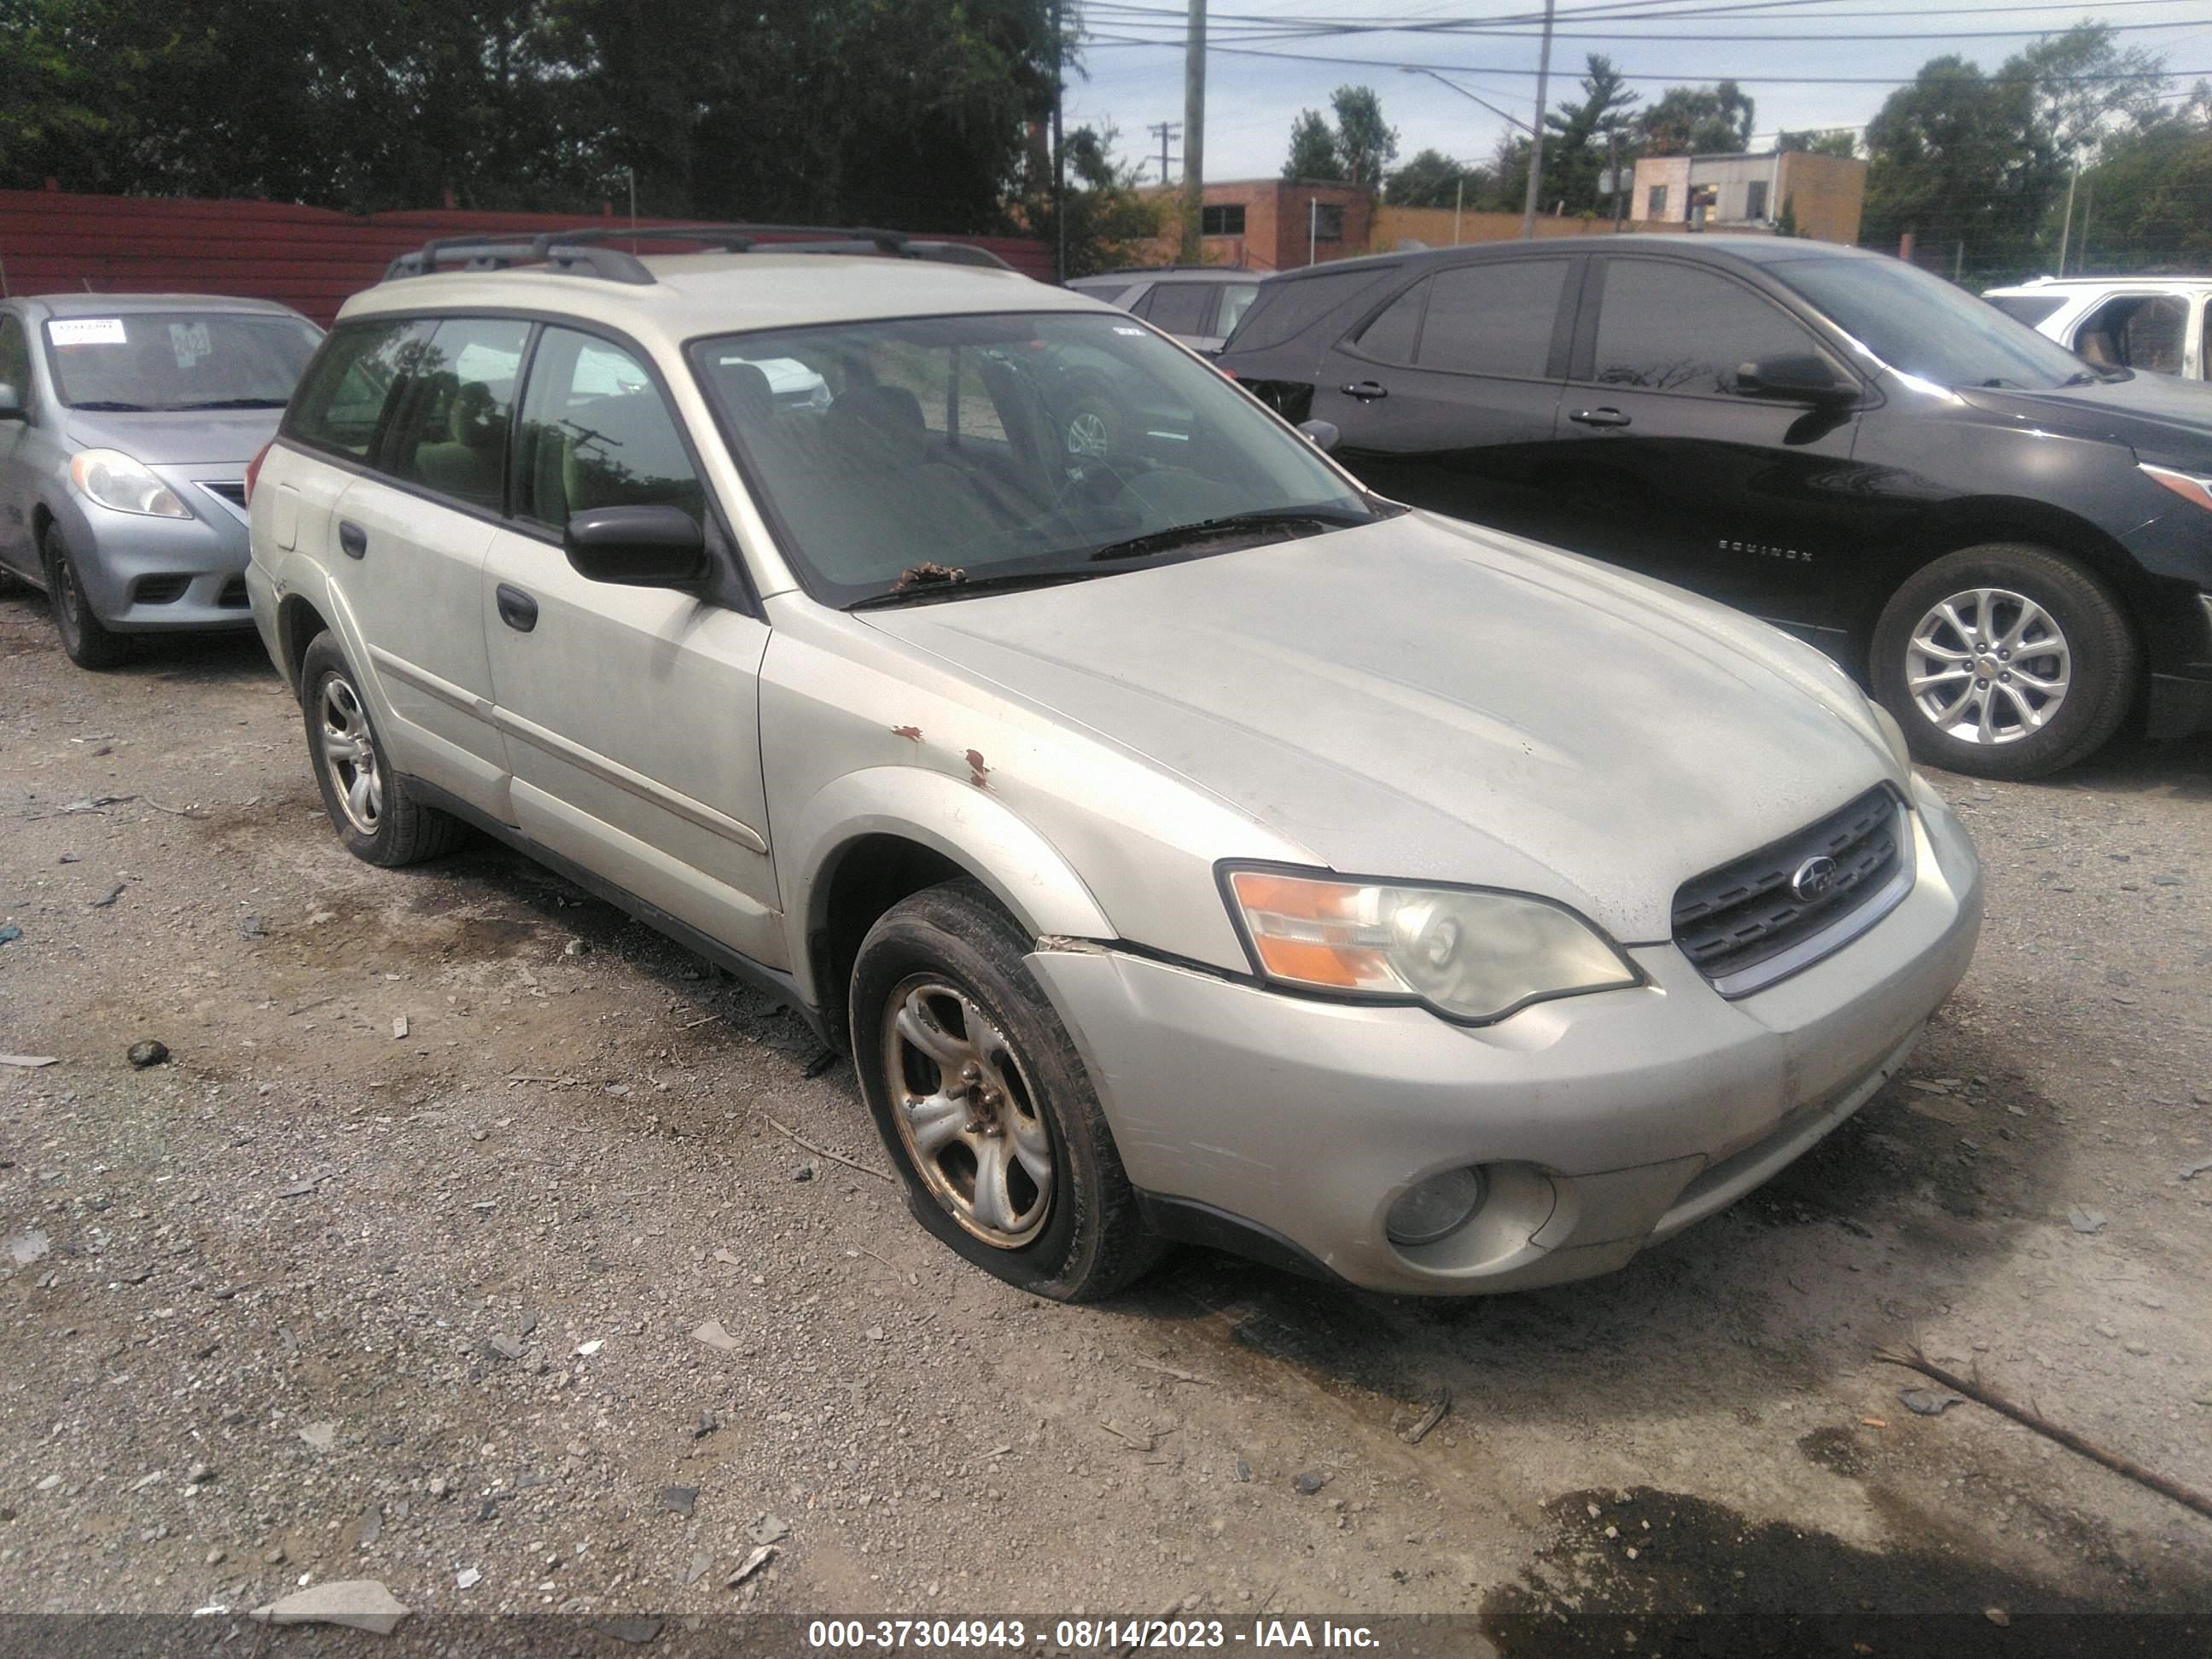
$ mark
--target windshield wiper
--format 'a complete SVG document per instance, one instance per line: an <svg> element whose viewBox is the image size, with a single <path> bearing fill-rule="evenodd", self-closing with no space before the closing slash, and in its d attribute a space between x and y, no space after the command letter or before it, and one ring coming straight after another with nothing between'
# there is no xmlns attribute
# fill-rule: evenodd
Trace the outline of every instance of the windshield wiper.
<svg viewBox="0 0 2212 1659"><path fill-rule="evenodd" d="M1145 557L1215 538L1249 532L1307 526L1324 530L1346 528L1372 521L1368 515L1325 508L1307 507L1259 511L1212 518L1108 544L1092 551L1088 556L1095 561Z"/></svg>
<svg viewBox="0 0 2212 1659"><path fill-rule="evenodd" d="M284 408L286 399L254 397L196 401L167 406L171 410L179 411L234 409Z"/></svg>
<svg viewBox="0 0 2212 1659"><path fill-rule="evenodd" d="M1044 586L1104 576L1114 573L1083 568L1058 567L1039 570L1018 571L978 576L962 574L956 579L938 578L905 582L881 592L854 600L844 608L850 611L962 598L976 593Z"/></svg>

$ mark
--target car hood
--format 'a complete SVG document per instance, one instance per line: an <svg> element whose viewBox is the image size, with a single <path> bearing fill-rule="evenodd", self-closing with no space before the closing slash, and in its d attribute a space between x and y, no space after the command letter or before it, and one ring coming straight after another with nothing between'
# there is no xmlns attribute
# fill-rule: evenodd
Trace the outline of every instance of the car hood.
<svg viewBox="0 0 2212 1659"><path fill-rule="evenodd" d="M2144 458L2179 460L2196 468L2212 465L2212 388L2174 377L2137 373L2130 380L2038 392L1985 388L1961 389L1960 395L1978 409L2027 422L2039 428L2069 437L2123 443Z"/></svg>
<svg viewBox="0 0 2212 1659"><path fill-rule="evenodd" d="M1626 943L1667 939L1672 895L1682 880L1798 829L1899 769L1861 695L1825 657L1774 629L1674 589L1560 551L1417 512L1360 528L1061 586L862 613L871 624L1215 796L1337 871L1395 878L1451 880L1538 891L1574 905Z"/></svg>
<svg viewBox="0 0 2212 1659"><path fill-rule="evenodd" d="M283 413L281 409L221 410L121 412L71 410L65 419L70 440L85 447L105 447L122 451L149 466L197 465L234 463L241 468L275 434Z"/></svg>

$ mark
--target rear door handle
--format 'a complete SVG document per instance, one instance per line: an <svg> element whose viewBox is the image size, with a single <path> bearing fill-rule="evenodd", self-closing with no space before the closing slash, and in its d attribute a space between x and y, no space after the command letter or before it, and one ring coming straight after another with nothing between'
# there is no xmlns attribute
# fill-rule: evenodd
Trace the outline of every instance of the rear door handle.
<svg viewBox="0 0 2212 1659"><path fill-rule="evenodd" d="M1610 428L1626 428L1632 424L1631 417L1619 410L1608 407L1572 411L1567 416L1571 421L1590 427Z"/></svg>
<svg viewBox="0 0 2212 1659"><path fill-rule="evenodd" d="M535 599L524 591L507 584L499 584L495 591L497 609L503 622L518 631L527 633L535 629L538 617L538 605Z"/></svg>
<svg viewBox="0 0 2212 1659"><path fill-rule="evenodd" d="M1378 381L1370 380L1343 386L1340 389L1343 393L1364 403L1384 398L1389 395L1387 387Z"/></svg>
<svg viewBox="0 0 2212 1659"><path fill-rule="evenodd" d="M362 526L348 521L341 521L339 525L339 544L343 553L355 559L364 558L368 549L368 538L366 531Z"/></svg>

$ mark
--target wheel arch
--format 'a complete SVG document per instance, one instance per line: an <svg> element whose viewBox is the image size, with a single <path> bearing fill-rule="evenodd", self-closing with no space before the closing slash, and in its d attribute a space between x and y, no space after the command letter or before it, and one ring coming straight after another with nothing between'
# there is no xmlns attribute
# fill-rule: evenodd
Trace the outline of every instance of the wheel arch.
<svg viewBox="0 0 2212 1659"><path fill-rule="evenodd" d="M296 592L286 595L278 604L277 624L280 664L295 692L299 691L305 655L315 637L331 629L331 624L311 600Z"/></svg>

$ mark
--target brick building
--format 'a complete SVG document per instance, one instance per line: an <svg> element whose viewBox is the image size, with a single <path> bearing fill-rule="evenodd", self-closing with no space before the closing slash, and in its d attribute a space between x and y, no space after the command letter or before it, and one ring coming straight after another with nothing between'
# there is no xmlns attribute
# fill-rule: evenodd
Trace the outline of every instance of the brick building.
<svg viewBox="0 0 2212 1659"><path fill-rule="evenodd" d="M1849 245L1857 240L1864 197L1866 162L1855 159L1793 151L1734 155L1646 158L1637 161L1628 216L1643 228L1697 224L1713 231L1771 231L1787 206L1802 236Z"/></svg>
<svg viewBox="0 0 2212 1659"><path fill-rule="evenodd" d="M1270 179L1212 182L1204 187L1201 228L1204 262L1210 264L1242 265L1262 272L1289 269L1367 253L1375 201L1369 192L1344 183ZM1172 222L1155 250L1158 263L1173 261L1179 246L1179 233Z"/></svg>

